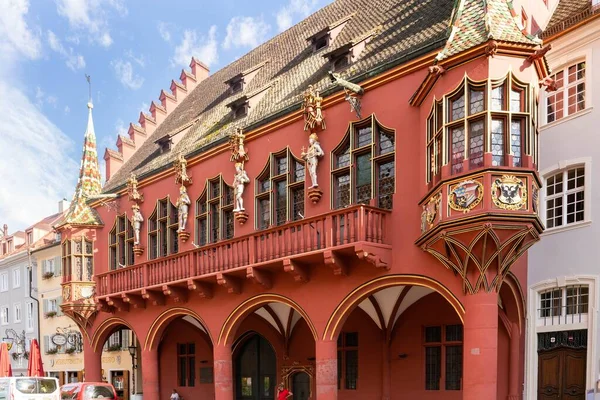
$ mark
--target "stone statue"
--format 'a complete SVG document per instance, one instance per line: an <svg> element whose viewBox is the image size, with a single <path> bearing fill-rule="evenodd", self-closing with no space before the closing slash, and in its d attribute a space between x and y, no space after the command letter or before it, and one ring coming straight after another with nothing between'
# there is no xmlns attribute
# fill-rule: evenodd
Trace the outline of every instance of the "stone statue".
<svg viewBox="0 0 600 400"><path fill-rule="evenodd" d="M174 164L175 169L176 173L176 183L180 183L183 185L187 185L192 183L191 177L187 172L187 161L181 152Z"/></svg>
<svg viewBox="0 0 600 400"><path fill-rule="evenodd" d="M232 153L229 161L237 162L241 162L250 160L248 154L245 148L244 142L245 136L241 128L237 128L235 133L231 135L230 140L230 148Z"/></svg>
<svg viewBox="0 0 600 400"><path fill-rule="evenodd" d="M245 210L243 204L243 198L244 186L251 181L243 168L243 164L239 162L235 164L236 171L233 182L235 202L235 207L233 211L236 212Z"/></svg>
<svg viewBox="0 0 600 400"><path fill-rule="evenodd" d="M141 213L137 204L134 204L132 207L133 213L131 221L133 228L135 237L134 241L134 245L139 245L140 243L140 236L141 226L144 221L144 219Z"/></svg>
<svg viewBox="0 0 600 400"><path fill-rule="evenodd" d="M302 151L301 156L307 163L308 169L312 184L309 188L318 187L317 178L317 174L318 158L322 157L324 153L318 141L318 136L314 133L309 136L309 147L306 152Z"/></svg>
<svg viewBox="0 0 600 400"><path fill-rule="evenodd" d="M422 208L423 209L421 215L421 233L423 233L428 230L427 215L427 205L423 205Z"/></svg>
<svg viewBox="0 0 600 400"><path fill-rule="evenodd" d="M180 195L176 203L176 207L178 208L179 227L177 232L184 232L187 223L189 207L191 203L191 201L187 193L185 186L180 186Z"/></svg>

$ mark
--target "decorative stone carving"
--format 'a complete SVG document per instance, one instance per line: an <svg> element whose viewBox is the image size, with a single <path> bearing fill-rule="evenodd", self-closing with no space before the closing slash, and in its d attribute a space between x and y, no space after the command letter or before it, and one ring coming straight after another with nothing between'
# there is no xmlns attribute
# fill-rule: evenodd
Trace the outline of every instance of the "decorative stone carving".
<svg viewBox="0 0 600 400"><path fill-rule="evenodd" d="M538 187L534 185L532 189L532 204L533 210L535 213L539 215L539 205L540 207L539 191Z"/></svg>
<svg viewBox="0 0 600 400"><path fill-rule="evenodd" d="M249 217L248 213L247 213L244 211L238 211L234 213L234 217L238 222L240 225L244 225L247 221Z"/></svg>
<svg viewBox="0 0 600 400"><path fill-rule="evenodd" d="M307 194L308 198L310 199L313 204L315 204L319 202L323 194L323 192L317 187L312 187L308 189Z"/></svg>
<svg viewBox="0 0 600 400"><path fill-rule="evenodd" d="M318 187L317 176L318 159L324 156L324 153L319 143L317 134L313 133L309 136L309 146L307 151L305 152L303 146L301 156L306 161L310 178L312 185L308 188L313 188Z"/></svg>
<svg viewBox="0 0 600 400"><path fill-rule="evenodd" d="M351 111L355 112L358 118L361 119L361 101L360 97L364 94L364 89L358 85L342 79L340 75L330 71L328 73L330 77L331 82L340 85L344 89L345 95L345 100L349 103L351 107Z"/></svg>
<svg viewBox="0 0 600 400"><path fill-rule="evenodd" d="M468 212L477 206L481 201L483 197L483 186L480 182L472 180L465 180L450 188L448 196L448 205L454 210L464 212Z"/></svg>
<svg viewBox="0 0 600 400"><path fill-rule="evenodd" d="M230 143L231 154L230 161L238 163L250 160L248 154L244 144L245 136L241 128L237 128L234 134L231 135L229 143Z"/></svg>
<svg viewBox="0 0 600 400"><path fill-rule="evenodd" d="M176 207L178 208L178 228L177 232L184 232L186 227L187 223L189 208L191 201L189 197L185 186L180 186L180 195L176 203Z"/></svg>
<svg viewBox="0 0 600 400"><path fill-rule="evenodd" d="M497 207L507 210L518 210L527 204L527 190L523 181L515 176L511 175L503 175L500 179L495 179L492 185L492 200Z"/></svg>
<svg viewBox="0 0 600 400"><path fill-rule="evenodd" d="M434 225L436 217L441 221L441 202L442 198L441 193L438 193L429 198L429 200L423 206L423 210L421 216L421 232L423 233L428 230Z"/></svg>
<svg viewBox="0 0 600 400"><path fill-rule="evenodd" d="M325 121L322 112L322 107L321 105L323 100L318 91L315 91L312 85L309 85L307 90L304 93L304 98L302 106L302 110L304 115L305 124L303 130L313 132L318 128L322 130L326 129Z"/></svg>
<svg viewBox="0 0 600 400"><path fill-rule="evenodd" d="M192 177L187 172L187 161L181 152L178 157L174 163L174 167L176 174L176 183L181 185L188 186L192 184Z"/></svg>
<svg viewBox="0 0 600 400"><path fill-rule="evenodd" d="M134 246L139 245L140 243L140 236L141 226L144 221L144 219L137 204L133 204L132 207L133 214L131 219L131 223L133 228L135 237L134 240Z"/></svg>
<svg viewBox="0 0 600 400"><path fill-rule="evenodd" d="M133 172L127 182L127 184L129 200L134 202L136 203L140 203L144 201L143 196L138 190L137 185L138 187L138 182L135 174Z"/></svg>
<svg viewBox="0 0 600 400"><path fill-rule="evenodd" d="M235 165L236 172L234 176L233 184L234 194L234 207L233 212L239 212L244 211L243 198L244 189L246 184L250 182L250 180L246 172L243 168L243 163L237 162Z"/></svg>

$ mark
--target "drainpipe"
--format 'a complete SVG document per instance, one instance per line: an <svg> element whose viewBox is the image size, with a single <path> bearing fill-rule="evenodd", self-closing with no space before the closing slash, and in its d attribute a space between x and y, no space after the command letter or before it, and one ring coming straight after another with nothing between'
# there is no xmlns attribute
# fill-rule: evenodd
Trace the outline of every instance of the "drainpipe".
<svg viewBox="0 0 600 400"><path fill-rule="evenodd" d="M28 264L29 286L29 296L32 300L36 302L37 306L38 314L39 317L40 308L39 305L39 300L32 295L33 285L32 286L33 280L33 266L31 260L31 250L32 249L28 248ZM39 319L38 317L38 323L37 336L38 346L40 343L40 326Z"/></svg>

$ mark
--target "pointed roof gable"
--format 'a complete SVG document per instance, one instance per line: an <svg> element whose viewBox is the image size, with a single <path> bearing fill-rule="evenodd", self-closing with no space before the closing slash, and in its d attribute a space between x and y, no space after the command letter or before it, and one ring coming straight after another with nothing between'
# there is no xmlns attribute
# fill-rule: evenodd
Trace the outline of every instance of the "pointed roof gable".
<svg viewBox="0 0 600 400"><path fill-rule="evenodd" d="M88 106L89 107L87 128L84 137L83 152L78 182L68 211L63 219L59 222L57 226L63 226L68 224L75 225L101 225L103 224L99 216L95 210L87 205L87 200L90 196L99 194L101 191L101 177L99 169L95 134L92 115L93 104L89 101Z"/></svg>
<svg viewBox="0 0 600 400"><path fill-rule="evenodd" d="M436 58L440 61L491 40L530 45L539 45L542 41L527 33L514 9L512 0L457 0L451 27L450 35L445 46Z"/></svg>

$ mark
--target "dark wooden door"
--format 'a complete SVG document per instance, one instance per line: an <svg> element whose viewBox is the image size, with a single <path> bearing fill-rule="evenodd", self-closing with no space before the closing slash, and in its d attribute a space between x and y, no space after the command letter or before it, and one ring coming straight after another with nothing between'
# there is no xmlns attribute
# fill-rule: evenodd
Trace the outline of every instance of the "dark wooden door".
<svg viewBox="0 0 600 400"><path fill-rule="evenodd" d="M236 387L236 400L271 400L275 398L276 376L276 357L273 348L267 340L257 333L245 342L237 356L235 365Z"/></svg>
<svg viewBox="0 0 600 400"><path fill-rule="evenodd" d="M309 375L305 372L297 372L293 377L292 391L293 395L293 400L308 400L310 393L310 379Z"/></svg>
<svg viewBox="0 0 600 400"><path fill-rule="evenodd" d="M539 352L538 357L538 400L585 400L586 353L586 349L557 348L552 350Z"/></svg>

